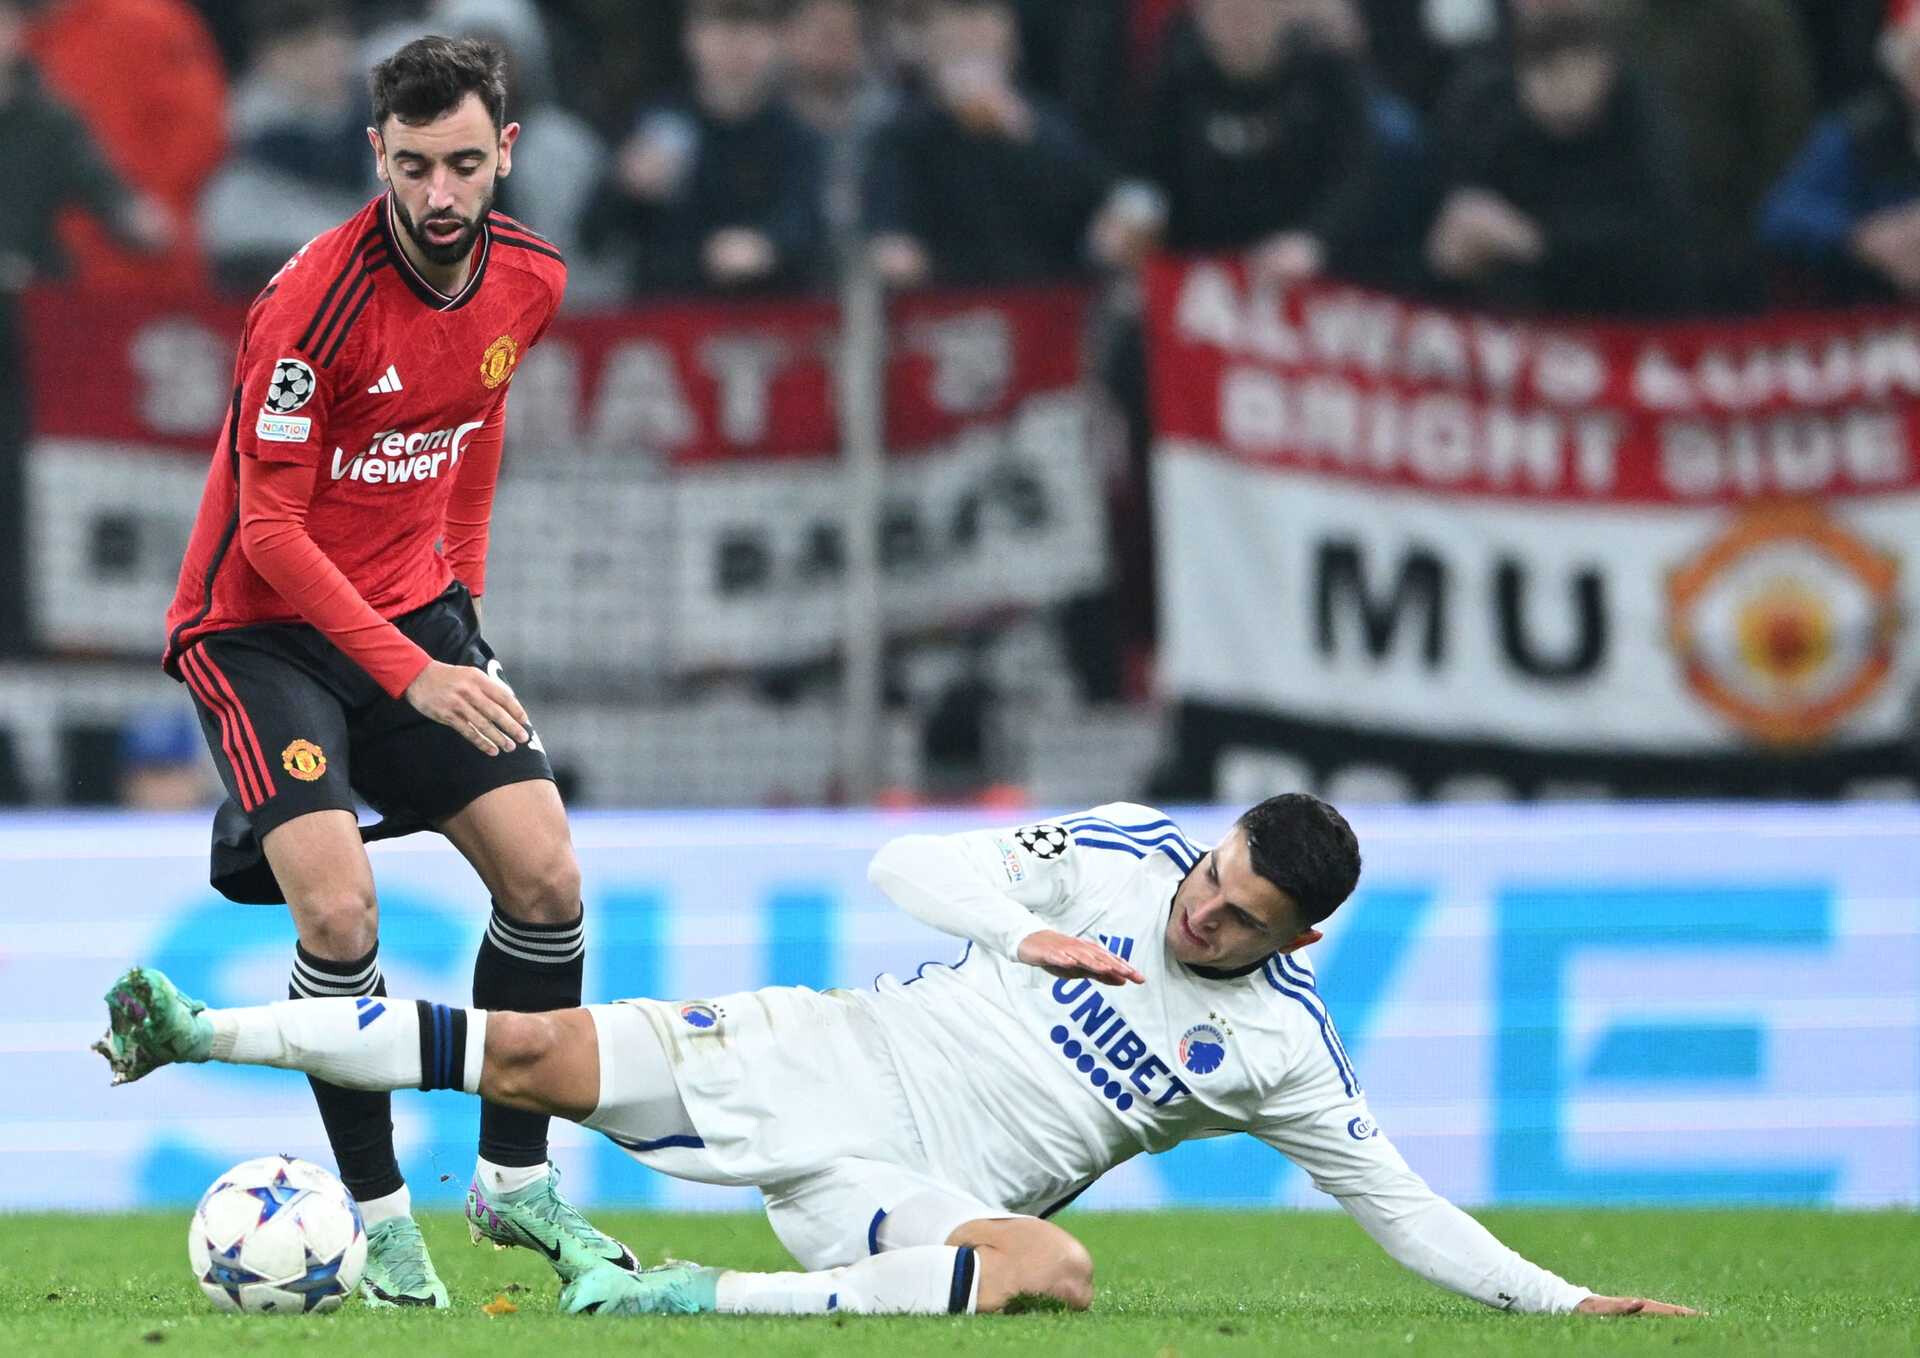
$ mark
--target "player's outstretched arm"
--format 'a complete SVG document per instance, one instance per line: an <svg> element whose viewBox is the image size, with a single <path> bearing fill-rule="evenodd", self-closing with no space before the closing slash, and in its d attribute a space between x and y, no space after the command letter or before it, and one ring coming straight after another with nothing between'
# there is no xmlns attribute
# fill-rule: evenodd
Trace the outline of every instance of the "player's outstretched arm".
<svg viewBox="0 0 1920 1358"><path fill-rule="evenodd" d="M1603 1296L1585 1290L1534 1264L1499 1241L1483 1225L1436 1193L1409 1170L1404 1179L1367 1194L1340 1197L1341 1206L1399 1263L1435 1283L1493 1307L1527 1313L1571 1313L1601 1315L1698 1315L1689 1308L1642 1298Z"/></svg>
<svg viewBox="0 0 1920 1358"><path fill-rule="evenodd" d="M1435 1284L1494 1308L1524 1313L1620 1315L1690 1315L1698 1312L1663 1302L1599 1295L1533 1263L1498 1240L1485 1226L1433 1191L1374 1124L1363 1097L1330 1100L1315 1112L1278 1119L1254 1133L1308 1172L1319 1189L1330 1194L1386 1253L1404 1267Z"/></svg>

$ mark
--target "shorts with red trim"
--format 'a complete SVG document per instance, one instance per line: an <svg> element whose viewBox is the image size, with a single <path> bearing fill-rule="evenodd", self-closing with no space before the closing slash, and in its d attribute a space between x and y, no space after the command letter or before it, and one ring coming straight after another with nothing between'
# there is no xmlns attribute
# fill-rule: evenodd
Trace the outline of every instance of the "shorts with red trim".
<svg viewBox="0 0 1920 1358"><path fill-rule="evenodd" d="M356 811L361 801L384 817L379 825L362 827L363 839L385 838L433 827L495 787L554 776L540 738L497 756L485 755L458 732L422 715L403 699L391 698L360 668L316 629L302 624L265 624L209 634L182 653L179 664L229 799L216 816L211 883L231 899L251 903L284 902L259 845L271 830L301 815L324 810ZM501 678L496 655L481 637L471 595L457 582L436 601L393 620L402 632L438 661L474 666Z"/></svg>

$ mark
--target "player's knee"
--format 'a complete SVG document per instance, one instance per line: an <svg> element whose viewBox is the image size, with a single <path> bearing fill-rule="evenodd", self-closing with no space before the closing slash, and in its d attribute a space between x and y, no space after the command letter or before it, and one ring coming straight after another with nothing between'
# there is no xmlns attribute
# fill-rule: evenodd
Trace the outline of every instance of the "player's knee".
<svg viewBox="0 0 1920 1358"><path fill-rule="evenodd" d="M529 922L548 924L566 923L576 918L582 910L581 874L570 844L563 840L547 852L539 855L515 873L507 894L509 899L500 903L510 915Z"/></svg>
<svg viewBox="0 0 1920 1358"><path fill-rule="evenodd" d="M1074 1310L1086 1310L1091 1306L1094 1293L1093 1281L1094 1265L1090 1252L1075 1238L1063 1231L1057 1231L1046 1248L1042 1270L1045 1281L1044 1292Z"/></svg>
<svg viewBox="0 0 1920 1358"><path fill-rule="evenodd" d="M1091 1255L1077 1239L1051 1223L1022 1219L1004 1223L1009 1229L995 1241L981 1243L995 1252L995 1263L1002 1271L995 1286L983 1289L982 1304L988 1309L1000 1309L1023 1298L1048 1297L1074 1310L1085 1310L1092 1305L1094 1264Z"/></svg>
<svg viewBox="0 0 1920 1358"><path fill-rule="evenodd" d="M516 1013L509 1011L490 1011L488 1015L483 1070L484 1093L495 1101L518 1105L530 1101L537 1090L537 1073L554 1048L556 1040L555 1026L549 1015Z"/></svg>
<svg viewBox="0 0 1920 1358"><path fill-rule="evenodd" d="M308 951L328 960L347 961L363 957L372 949L377 939L377 902L373 891L348 888L327 891L301 901L298 916L301 941Z"/></svg>

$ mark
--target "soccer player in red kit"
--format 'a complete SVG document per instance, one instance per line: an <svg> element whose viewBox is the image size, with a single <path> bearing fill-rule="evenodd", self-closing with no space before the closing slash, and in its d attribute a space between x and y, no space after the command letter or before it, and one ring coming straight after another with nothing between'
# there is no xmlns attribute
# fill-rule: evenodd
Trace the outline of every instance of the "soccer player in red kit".
<svg viewBox="0 0 1920 1358"><path fill-rule="evenodd" d="M229 797L214 822L213 883L234 900L288 903L298 931L292 997L382 996L375 889L354 795L383 815L368 837L433 828L458 847L490 891L494 909L474 967L474 1005L533 1013L579 1005L585 938L578 868L547 755L479 630L491 508L502 450L505 405L517 365L544 334L564 293L566 266L549 242L491 207L520 129L505 119L504 55L493 44L428 37L409 44L373 70L370 140L385 193L291 259L250 308L230 403L167 622L166 669L189 687ZM634 1269L633 1255L560 1199L547 1158L547 1117L487 1103L466 1214L475 1236L540 1250L565 1279L603 1262ZM374 1304L446 1306L395 1157L389 1097L312 1082L343 1180L361 1204L371 1245L362 1290Z"/></svg>

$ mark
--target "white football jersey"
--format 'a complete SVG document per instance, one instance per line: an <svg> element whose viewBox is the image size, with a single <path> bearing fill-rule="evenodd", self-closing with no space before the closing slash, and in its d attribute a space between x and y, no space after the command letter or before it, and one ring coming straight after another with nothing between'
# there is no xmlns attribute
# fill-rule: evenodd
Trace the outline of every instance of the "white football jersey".
<svg viewBox="0 0 1920 1358"><path fill-rule="evenodd" d="M1249 974L1229 979L1202 977L1175 960L1164 941L1175 889L1206 853L1161 812L1131 803L1112 803L1055 821L949 837L976 878L1022 903L1049 928L1101 943L1143 973L1146 984L1103 985L1085 979L1063 980L972 944L953 965L929 964L908 980L883 975L866 999L888 1040L932 1168L987 1201L1021 1212L1049 1214L1120 1162L1201 1136L1250 1131L1290 1156L1329 1194L1365 1194L1411 1173L1373 1123L1357 1077L1304 958L1275 955Z"/></svg>

